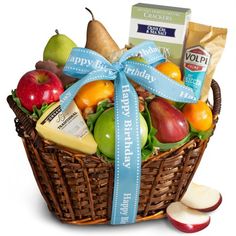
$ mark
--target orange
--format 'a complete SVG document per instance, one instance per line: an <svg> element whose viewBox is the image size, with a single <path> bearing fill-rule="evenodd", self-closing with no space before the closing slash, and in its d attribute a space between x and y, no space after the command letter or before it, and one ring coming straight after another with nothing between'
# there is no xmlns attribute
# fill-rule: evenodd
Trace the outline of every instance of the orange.
<svg viewBox="0 0 236 236"><path fill-rule="evenodd" d="M167 61L157 65L156 68L158 70L162 73L174 80L180 83L181 84L183 84L181 71L179 67L175 64L169 61ZM175 102L168 99L165 100L172 105L175 105Z"/></svg>
<svg viewBox="0 0 236 236"><path fill-rule="evenodd" d="M182 84L183 84L181 72L180 68L175 64L169 61L167 61L157 65L156 68L158 70L162 73L176 81Z"/></svg>
<svg viewBox="0 0 236 236"><path fill-rule="evenodd" d="M112 82L110 81L104 80L100 80L98 81L94 81L89 83L85 85L79 90L74 99L75 102L80 110L84 110L87 107L91 107L97 105L98 102L107 98L113 98L114 96L114 86Z"/></svg>
<svg viewBox="0 0 236 236"><path fill-rule="evenodd" d="M192 126L193 128L199 131L205 131L209 129L212 126L213 120L212 112L208 105L204 102L199 100L196 104L186 104L183 109L183 113L185 117L189 122Z"/></svg>

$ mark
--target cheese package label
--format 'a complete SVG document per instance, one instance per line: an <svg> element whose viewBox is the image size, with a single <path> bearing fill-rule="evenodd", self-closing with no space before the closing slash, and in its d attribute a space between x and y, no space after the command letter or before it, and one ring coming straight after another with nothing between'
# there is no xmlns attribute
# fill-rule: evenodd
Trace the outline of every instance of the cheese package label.
<svg viewBox="0 0 236 236"><path fill-rule="evenodd" d="M65 112L61 111L60 103L58 101L44 113L37 122L36 129L40 135L44 138L66 147L89 154L96 153L97 145L84 120L82 116L80 111L73 101Z"/></svg>

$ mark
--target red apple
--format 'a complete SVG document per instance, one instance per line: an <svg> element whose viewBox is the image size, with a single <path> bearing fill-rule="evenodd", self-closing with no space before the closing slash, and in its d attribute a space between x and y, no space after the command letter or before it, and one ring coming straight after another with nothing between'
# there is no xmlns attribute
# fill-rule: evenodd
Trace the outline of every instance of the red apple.
<svg viewBox="0 0 236 236"><path fill-rule="evenodd" d="M189 208L180 202L176 202L172 203L168 206L166 211L168 219L174 227L175 227L179 230L188 233L193 233L201 230L205 228L209 225L210 221L210 216L202 212Z"/></svg>
<svg viewBox="0 0 236 236"><path fill-rule="evenodd" d="M200 211L207 212L216 210L220 205L222 201L222 197L220 193L216 190L212 188L203 185L199 185L194 183L191 183L188 188L186 192L181 200L181 202L187 206Z"/></svg>
<svg viewBox="0 0 236 236"><path fill-rule="evenodd" d="M50 104L50 103L58 101L60 96L63 92L64 90L61 82L57 75L49 71L45 70L38 69L36 70L30 71L23 75L19 82L16 90L16 94L20 101L23 107L30 111L33 111L33 107L35 106L39 108L44 104Z"/></svg>
<svg viewBox="0 0 236 236"><path fill-rule="evenodd" d="M156 97L150 102L149 107L153 127L157 129L157 132L156 137L160 142L165 143L174 143L180 141L186 137L188 135L189 131L189 125L182 112L170 104L164 99L159 97Z"/></svg>

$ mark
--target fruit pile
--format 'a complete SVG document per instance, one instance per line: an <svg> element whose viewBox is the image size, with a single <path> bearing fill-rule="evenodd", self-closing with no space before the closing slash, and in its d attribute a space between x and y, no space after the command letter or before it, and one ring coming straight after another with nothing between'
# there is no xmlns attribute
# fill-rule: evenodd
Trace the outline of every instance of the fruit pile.
<svg viewBox="0 0 236 236"><path fill-rule="evenodd" d="M139 97L140 123L140 127L142 154L142 159L145 160L154 153L179 147L197 135L200 139L207 139L212 133L213 119L211 110L205 102L199 100L196 104L186 104L174 102L160 97L156 97L134 82L130 81L133 85ZM34 119L37 120L48 110L54 103L59 101L60 96L64 90L73 84L77 80L64 74L63 73L63 68L69 56L71 51L76 45L70 38L56 30L56 34L50 38L43 52L43 60L36 63L36 69L25 74L20 80L17 87L13 92L13 97L20 108ZM114 84L110 81L99 80L84 85L78 92L74 99L74 102L81 113L89 131L87 132L93 135L97 145L96 154L110 161L114 160L115 138L114 103ZM87 9L92 14L92 20L88 23L86 48L91 49L99 53L112 62L123 53L101 23L95 19L91 11ZM183 75L180 67L169 61L165 61L157 65L155 69L183 85ZM145 60L138 55L129 59L142 63L146 63ZM39 128L38 132L48 140L47 134L43 134ZM81 152L81 148L77 146L73 148ZM51 141L55 141L52 137Z"/></svg>
<svg viewBox="0 0 236 236"><path fill-rule="evenodd" d="M12 91L12 97L21 110L31 117L37 123L36 128L39 134L44 138L55 143L77 151L96 155L108 161L113 162L115 158L115 131L114 108L114 85L112 81L102 80L91 82L83 86L78 92L67 113L61 111L59 102L60 96L68 87L72 86L76 79L66 75L63 72L63 68L69 56L71 51L76 45L70 38L56 30L56 34L50 38L43 52L43 60L37 62L34 70L30 71L23 75L18 84L16 90ZM206 139L212 134L213 128L213 118L211 109L206 102L200 100L194 104L187 104L176 102L155 96L136 83L130 81L134 87L138 95L139 100L141 148L142 160L145 160L157 153L177 148L183 145L193 138ZM92 20L88 23L86 48L93 50L99 53L109 61L114 62L127 48L120 50L105 28L99 21L95 20L91 11L87 9L92 15ZM187 205L192 208L203 210L213 205L218 206L221 200L221 195L215 203L210 202L205 205L190 205L193 201L191 194L186 194L181 203L176 203L167 209L167 213L170 220L178 228L185 231L190 231L184 225L189 225L192 215L197 214L191 210L187 209L183 204ZM155 67L155 69L181 84L184 84L184 76L180 67L171 62L166 60ZM146 63L144 59L138 55L128 59L142 63ZM187 220L183 217L179 215L183 208L191 216ZM201 216L204 227L209 223L209 217ZM179 216L184 223L178 223ZM176 208L178 208L178 212L176 215ZM196 191L195 186L193 191Z"/></svg>

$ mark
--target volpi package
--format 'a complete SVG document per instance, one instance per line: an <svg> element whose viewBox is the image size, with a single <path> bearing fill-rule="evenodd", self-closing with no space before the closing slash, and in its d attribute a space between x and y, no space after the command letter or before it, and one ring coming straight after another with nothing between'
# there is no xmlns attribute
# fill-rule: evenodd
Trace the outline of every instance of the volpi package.
<svg viewBox="0 0 236 236"><path fill-rule="evenodd" d="M191 10L187 8L182 8L138 3L132 7L131 21L130 25L129 44L136 45L143 41L148 40L154 41L164 56L175 64L180 65L181 63L184 46L186 32L190 18Z"/></svg>
<svg viewBox="0 0 236 236"><path fill-rule="evenodd" d="M185 84L193 89L197 98L206 101L208 96L214 71L219 60L222 54L226 41L227 29L214 27L196 23L190 21L189 25L188 34L186 42L186 47L184 57L184 80Z"/></svg>

